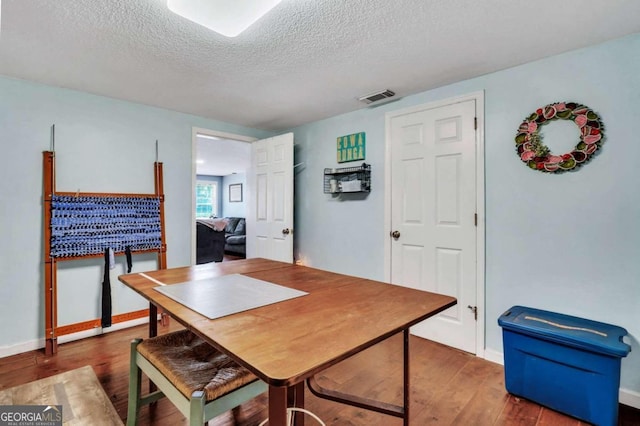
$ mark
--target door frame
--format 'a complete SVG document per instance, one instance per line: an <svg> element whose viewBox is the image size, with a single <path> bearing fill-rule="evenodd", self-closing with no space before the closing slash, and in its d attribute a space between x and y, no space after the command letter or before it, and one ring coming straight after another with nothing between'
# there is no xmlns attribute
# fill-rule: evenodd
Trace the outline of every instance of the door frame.
<svg viewBox="0 0 640 426"><path fill-rule="evenodd" d="M391 282L391 251L392 247L389 235L391 231L391 124L392 118L429 109L433 109L452 104L475 100L477 124L475 158L476 156L476 211L477 215L476 240L476 298L477 308L480 314L476 323L476 356L485 358L485 329L486 323L485 312L485 179L484 164L485 160L484 143L484 91L477 91L465 95L439 100L385 113L385 146L384 211L384 278L386 282Z"/></svg>
<svg viewBox="0 0 640 426"><path fill-rule="evenodd" d="M244 135L236 134L215 130L197 127L192 127L192 137L191 162L192 166L191 177L191 195L192 193L191 218L192 223L191 230L191 265L195 265L196 261L196 204L195 189L197 178L196 170L197 166L196 162L197 158L197 136L202 135L214 137L222 139L251 143L259 139L257 138Z"/></svg>

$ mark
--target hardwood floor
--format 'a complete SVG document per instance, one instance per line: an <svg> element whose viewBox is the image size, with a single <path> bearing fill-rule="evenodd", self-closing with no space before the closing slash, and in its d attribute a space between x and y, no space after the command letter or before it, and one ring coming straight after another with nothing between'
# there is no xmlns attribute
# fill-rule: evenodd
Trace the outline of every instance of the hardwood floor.
<svg viewBox="0 0 640 426"><path fill-rule="evenodd" d="M585 423L507 394L504 388L503 371L501 366L435 343L412 337L411 344L411 424L416 426L431 425L468 425L577 426ZM127 408L129 343L134 337L145 337L148 328L144 325L59 345L57 354L47 358L42 351L34 351L0 359L0 390L87 365L91 365L121 418L126 420ZM396 336L324 372L317 380L326 387L333 387L371 398L397 403L401 402L401 338ZM319 399L307 392L305 407L315 413L329 425L385 426L403 424L399 419ZM209 426L256 426L266 417L266 394L209 422ZM161 400L155 406L142 408L139 418L139 425L185 425L187 420L166 400ZM621 405L619 425L640 425L640 411ZM159 334L181 328L174 320L169 326L159 325ZM315 426L311 418L305 424Z"/></svg>
<svg viewBox="0 0 640 426"><path fill-rule="evenodd" d="M245 257L229 253L225 253L223 258L223 262L233 261L238 260L245 259Z"/></svg>

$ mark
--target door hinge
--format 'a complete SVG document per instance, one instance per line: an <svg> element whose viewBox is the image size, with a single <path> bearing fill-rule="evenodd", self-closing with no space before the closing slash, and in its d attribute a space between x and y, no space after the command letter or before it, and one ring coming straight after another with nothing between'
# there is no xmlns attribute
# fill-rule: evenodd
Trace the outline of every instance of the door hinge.
<svg viewBox="0 0 640 426"><path fill-rule="evenodd" d="M474 213L474 224L477 228L478 222L478 217L477 213Z"/></svg>
<svg viewBox="0 0 640 426"><path fill-rule="evenodd" d="M477 117L474 117L474 130L477 130L478 126Z"/></svg>
<svg viewBox="0 0 640 426"><path fill-rule="evenodd" d="M473 306L469 305L468 308L469 309L473 312L474 316L474 318L477 322L478 313L478 309L477 306Z"/></svg>

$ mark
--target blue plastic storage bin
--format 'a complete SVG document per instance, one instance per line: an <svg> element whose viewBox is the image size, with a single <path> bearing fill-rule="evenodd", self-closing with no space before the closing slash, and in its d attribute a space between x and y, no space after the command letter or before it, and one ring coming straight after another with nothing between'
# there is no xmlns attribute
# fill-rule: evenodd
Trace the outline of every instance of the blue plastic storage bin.
<svg viewBox="0 0 640 426"><path fill-rule="evenodd" d="M508 392L596 425L617 425L621 358L628 355L630 347L621 340L628 333L624 328L580 318L521 306L514 306L503 314L497 321L503 330L505 383Z"/></svg>

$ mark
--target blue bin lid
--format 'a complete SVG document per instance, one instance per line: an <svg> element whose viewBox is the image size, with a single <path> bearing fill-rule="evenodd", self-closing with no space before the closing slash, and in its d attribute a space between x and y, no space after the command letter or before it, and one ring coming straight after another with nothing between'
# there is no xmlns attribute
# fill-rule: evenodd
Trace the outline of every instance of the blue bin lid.
<svg viewBox="0 0 640 426"><path fill-rule="evenodd" d="M626 357L631 350L630 346L622 341L622 337L627 335L627 330L621 327L572 316L521 306L514 306L498 318L498 324L505 329L537 337L554 342L595 352L620 357Z"/></svg>

